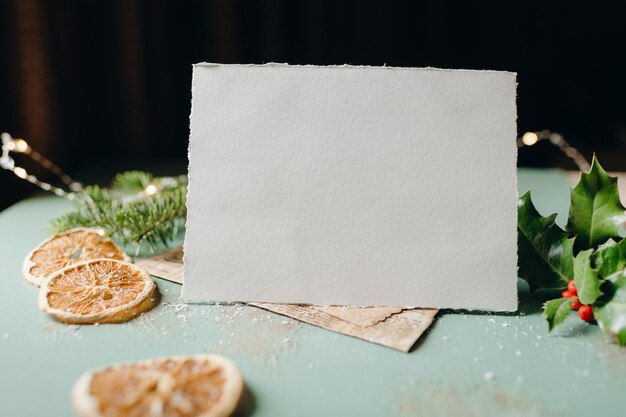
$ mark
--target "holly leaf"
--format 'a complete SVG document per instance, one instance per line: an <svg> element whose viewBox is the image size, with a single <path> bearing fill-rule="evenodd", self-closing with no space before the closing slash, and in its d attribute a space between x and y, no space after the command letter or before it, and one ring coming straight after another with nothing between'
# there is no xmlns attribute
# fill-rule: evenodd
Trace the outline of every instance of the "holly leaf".
<svg viewBox="0 0 626 417"><path fill-rule="evenodd" d="M622 273L626 268L626 238L617 243L610 239L606 244L599 247L597 252L593 254L592 259L600 277L604 278L608 278L617 273Z"/></svg>
<svg viewBox="0 0 626 417"><path fill-rule="evenodd" d="M574 259L574 278L578 297L581 303L590 305L594 303L602 294L600 287L601 282L598 277L597 271L591 266L591 256L593 252L593 248L585 251L581 251Z"/></svg>
<svg viewBox="0 0 626 417"><path fill-rule="evenodd" d="M539 214L532 203L530 193L529 191L518 199L518 243L519 265L519 276L528 282L531 292L540 288L553 289L562 289L573 276L573 253L574 239L568 237L565 231L555 224L556 213L545 218Z"/></svg>
<svg viewBox="0 0 626 417"><path fill-rule="evenodd" d="M549 332L560 325L565 322L571 311L571 306L574 299L568 298L560 298L547 301L544 305L544 316L548 322Z"/></svg>
<svg viewBox="0 0 626 417"><path fill-rule="evenodd" d="M615 340L621 345L626 345L626 276L621 275L616 281L605 281L606 292L609 297L607 302L592 306L596 321L603 332Z"/></svg>
<svg viewBox="0 0 626 417"><path fill-rule="evenodd" d="M591 256L592 262L598 272L598 276L602 278L610 278L615 274L621 274L626 268L626 239L620 241L616 243L611 239L606 244L599 246L597 251Z"/></svg>
<svg viewBox="0 0 626 417"><path fill-rule="evenodd" d="M617 184L617 178L609 176L594 156L589 173L582 173L578 184L572 189L571 198L571 203L567 228L571 235L576 236L575 249L577 251L596 247L611 238L620 239L618 232L619 225L626 220L624 213L625 209L620 202Z"/></svg>

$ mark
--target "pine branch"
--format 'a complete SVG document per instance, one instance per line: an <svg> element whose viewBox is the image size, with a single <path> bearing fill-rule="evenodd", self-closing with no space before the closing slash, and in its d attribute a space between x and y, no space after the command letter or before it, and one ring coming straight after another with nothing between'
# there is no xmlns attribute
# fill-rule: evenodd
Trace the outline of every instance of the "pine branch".
<svg viewBox="0 0 626 417"><path fill-rule="evenodd" d="M152 174L147 172L139 171L128 171L117 174L114 178L112 184L112 188L122 190L133 191L138 192L143 190L152 183L154 178Z"/></svg>
<svg viewBox="0 0 626 417"><path fill-rule="evenodd" d="M57 232L74 227L100 227L112 238L123 244L137 245L137 252L144 243L153 251L159 244L167 245L175 239L179 231L184 225L186 214L186 203L187 179L183 176L177 178L167 177L154 177L152 174L140 171L132 171L117 174L110 190L95 186L86 187L76 200L76 209L52 221L52 229ZM157 192L152 194L144 191L151 185L156 187Z"/></svg>
<svg viewBox="0 0 626 417"><path fill-rule="evenodd" d="M149 246L154 247L160 242L166 245L175 238L178 230L186 216L186 207L185 203L186 193L186 186L162 191L158 198L153 198L137 201L123 206L117 213L116 224L121 225L121 234L120 239L125 243L139 243L146 242Z"/></svg>

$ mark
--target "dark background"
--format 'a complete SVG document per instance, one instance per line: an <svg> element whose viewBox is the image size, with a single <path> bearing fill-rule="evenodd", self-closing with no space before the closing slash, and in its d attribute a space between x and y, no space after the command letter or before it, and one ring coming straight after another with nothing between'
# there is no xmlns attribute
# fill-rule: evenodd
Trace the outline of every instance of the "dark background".
<svg viewBox="0 0 626 417"><path fill-rule="evenodd" d="M376 2L312 1L64 1L0 0L0 130L28 139L32 146L59 163L71 174L105 180L116 170L157 166L168 171L184 173L190 104L191 63L199 62L243 63L286 62L296 64L352 64L510 70L518 73L518 127L520 134L527 130L551 129L560 132L589 158L594 150L609 170L626 170L626 7L587 2L584 7L567 3L522 1L483 3L475 1ZM520 166L559 166L575 169L575 165L546 142L519 152ZM37 190L7 172L0 171L0 209Z"/></svg>

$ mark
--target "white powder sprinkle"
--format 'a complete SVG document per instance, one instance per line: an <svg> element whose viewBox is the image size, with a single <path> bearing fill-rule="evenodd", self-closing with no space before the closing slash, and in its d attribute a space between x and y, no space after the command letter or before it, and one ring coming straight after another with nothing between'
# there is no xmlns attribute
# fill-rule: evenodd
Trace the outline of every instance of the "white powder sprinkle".
<svg viewBox="0 0 626 417"><path fill-rule="evenodd" d="M495 373L491 371L489 371L484 373L483 378L486 381L490 381L494 379L495 377Z"/></svg>

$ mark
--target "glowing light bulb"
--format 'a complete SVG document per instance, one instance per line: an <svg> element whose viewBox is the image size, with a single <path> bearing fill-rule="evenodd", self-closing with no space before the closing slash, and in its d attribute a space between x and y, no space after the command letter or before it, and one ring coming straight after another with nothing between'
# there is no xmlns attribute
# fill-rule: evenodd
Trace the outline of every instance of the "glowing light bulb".
<svg viewBox="0 0 626 417"><path fill-rule="evenodd" d="M26 178L28 175L26 170L20 167L15 167L13 171L15 175L19 177L19 178L26 179Z"/></svg>
<svg viewBox="0 0 626 417"><path fill-rule="evenodd" d="M156 194L158 190L156 186L151 184L146 187L144 191L146 195L150 196Z"/></svg>
<svg viewBox="0 0 626 417"><path fill-rule="evenodd" d="M17 139L10 143L9 142L9 146L13 145L11 150L15 152L22 153L26 152L29 148L29 146L25 140L21 139Z"/></svg>
<svg viewBox="0 0 626 417"><path fill-rule="evenodd" d="M522 142L527 146L531 146L537 143L539 139L538 135L534 132L526 132L523 136L522 138Z"/></svg>

